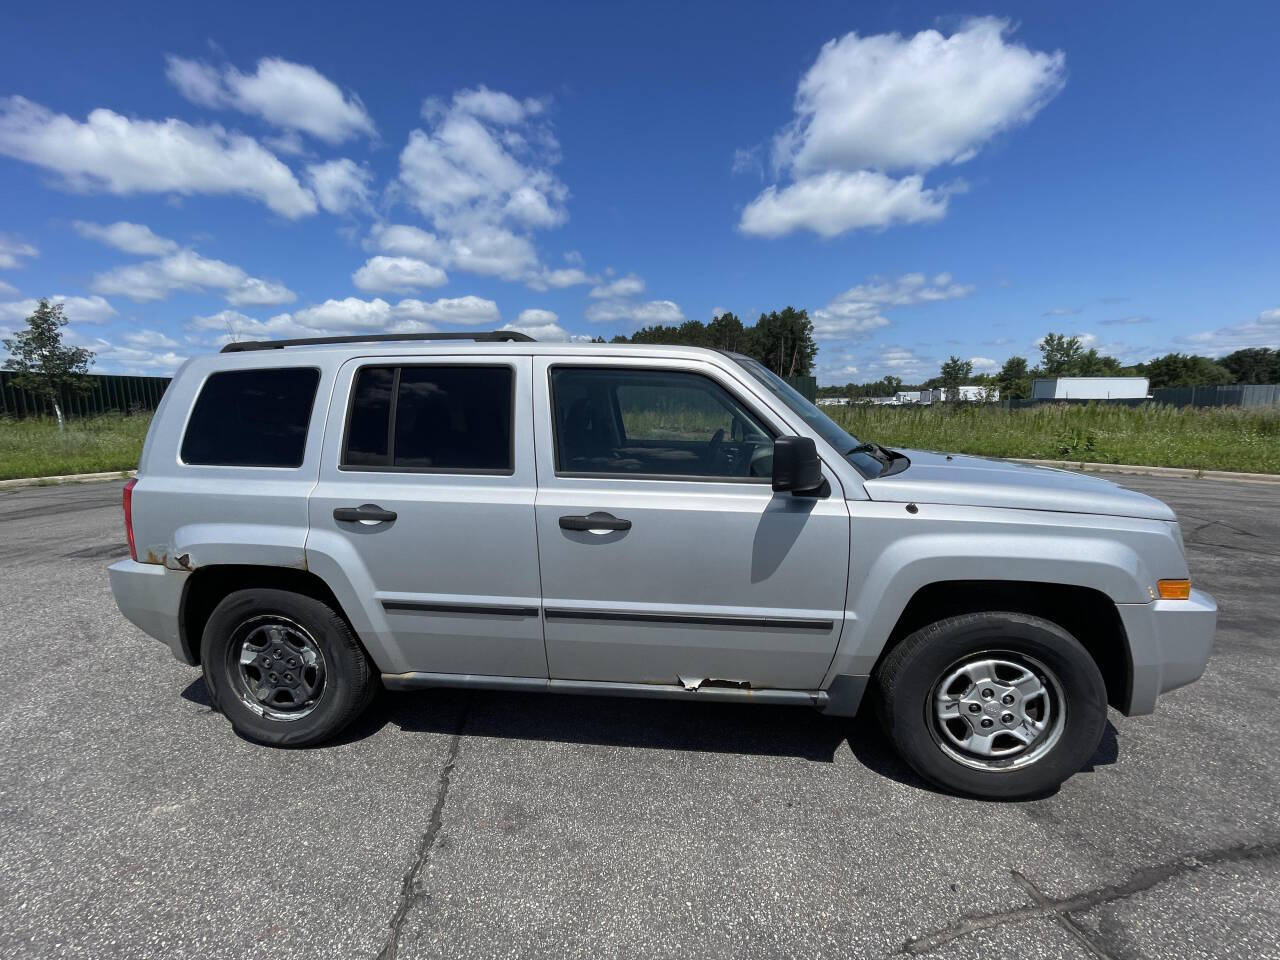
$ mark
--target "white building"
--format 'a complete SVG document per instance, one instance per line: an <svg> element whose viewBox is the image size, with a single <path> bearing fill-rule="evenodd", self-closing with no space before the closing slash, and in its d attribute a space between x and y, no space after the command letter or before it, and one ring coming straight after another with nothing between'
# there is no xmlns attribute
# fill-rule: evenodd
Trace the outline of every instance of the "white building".
<svg viewBox="0 0 1280 960"><path fill-rule="evenodd" d="M1144 377L1058 377L1032 380L1031 400L1073 400L1141 399L1148 396L1149 380Z"/></svg>

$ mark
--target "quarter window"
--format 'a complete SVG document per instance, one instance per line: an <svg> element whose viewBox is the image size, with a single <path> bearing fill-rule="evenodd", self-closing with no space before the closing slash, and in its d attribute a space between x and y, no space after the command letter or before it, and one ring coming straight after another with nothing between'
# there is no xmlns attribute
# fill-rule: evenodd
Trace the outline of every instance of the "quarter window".
<svg viewBox="0 0 1280 960"><path fill-rule="evenodd" d="M299 467L303 462L306 440L320 372L314 368L271 368L217 372L207 378L195 403L181 446L181 458L186 464L270 467Z"/></svg>
<svg viewBox="0 0 1280 960"><path fill-rule="evenodd" d="M513 372L510 366L442 366L364 367L358 371L354 385L342 463L345 468L402 471L484 473L507 474L513 471L512 426Z"/></svg>
<svg viewBox="0 0 1280 960"><path fill-rule="evenodd" d="M553 369L551 378L556 435L557 470L562 473L615 474L670 478L763 479L771 476L773 437L760 421L718 383L703 375L688 372L607 368L562 367Z"/></svg>

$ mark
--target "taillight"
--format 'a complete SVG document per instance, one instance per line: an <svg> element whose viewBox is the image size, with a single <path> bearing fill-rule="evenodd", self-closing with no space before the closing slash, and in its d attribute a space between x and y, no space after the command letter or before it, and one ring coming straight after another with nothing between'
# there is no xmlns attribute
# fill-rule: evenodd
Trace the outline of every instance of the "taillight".
<svg viewBox="0 0 1280 960"><path fill-rule="evenodd" d="M125 526L131 559L137 562L137 557L134 536L132 516L132 493L138 479L134 478L127 481L123 488L123 509Z"/></svg>

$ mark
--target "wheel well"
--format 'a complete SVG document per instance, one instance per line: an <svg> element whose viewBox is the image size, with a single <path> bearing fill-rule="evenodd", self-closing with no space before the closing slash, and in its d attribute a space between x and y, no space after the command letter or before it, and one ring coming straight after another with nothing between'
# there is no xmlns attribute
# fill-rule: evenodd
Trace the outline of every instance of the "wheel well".
<svg viewBox="0 0 1280 960"><path fill-rule="evenodd" d="M180 638L188 663L199 665L201 640L204 628L215 607L228 595L237 590L249 588L265 588L285 590L313 598L325 603L351 624L328 585L316 574L303 570L279 567L254 565L215 565L195 570L190 576L184 590L179 617Z"/></svg>
<svg viewBox="0 0 1280 960"><path fill-rule="evenodd" d="M1104 679L1110 704L1123 712L1130 698L1131 666L1127 637L1114 602L1100 591L1080 586L1020 581L946 581L927 585L915 593L900 616L880 656L880 660L900 641L922 627L951 616L988 611L1008 611L1037 616L1055 623L1073 635L1092 656Z"/></svg>

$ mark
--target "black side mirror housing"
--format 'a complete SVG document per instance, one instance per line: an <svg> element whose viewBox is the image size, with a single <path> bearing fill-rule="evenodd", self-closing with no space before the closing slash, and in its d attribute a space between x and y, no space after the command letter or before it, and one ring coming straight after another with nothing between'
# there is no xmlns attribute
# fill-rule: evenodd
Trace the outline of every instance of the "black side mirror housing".
<svg viewBox="0 0 1280 960"><path fill-rule="evenodd" d="M785 436L775 439L773 450L772 488L775 492L790 492L796 495L821 496L821 490L825 483L815 442L812 438L793 436Z"/></svg>

